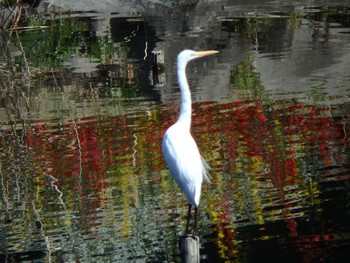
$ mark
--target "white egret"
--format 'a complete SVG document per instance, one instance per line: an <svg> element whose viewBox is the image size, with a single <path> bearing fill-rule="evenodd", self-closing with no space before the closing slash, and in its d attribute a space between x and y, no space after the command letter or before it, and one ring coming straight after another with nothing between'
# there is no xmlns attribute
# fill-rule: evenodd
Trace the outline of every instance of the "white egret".
<svg viewBox="0 0 350 263"><path fill-rule="evenodd" d="M200 154L196 143L190 133L192 109L191 100L191 95L186 75L186 67L189 61L198 58L218 53L218 51L202 51L184 50L177 56L177 77L181 95L180 113L177 122L170 127L166 132L163 138L162 147L163 154L168 167L173 177L186 196L189 203L188 214L185 234L189 234L189 227L190 215L192 206L196 207L195 208L193 234L195 237L197 229L197 216L203 178L210 183L208 172L209 166Z"/></svg>

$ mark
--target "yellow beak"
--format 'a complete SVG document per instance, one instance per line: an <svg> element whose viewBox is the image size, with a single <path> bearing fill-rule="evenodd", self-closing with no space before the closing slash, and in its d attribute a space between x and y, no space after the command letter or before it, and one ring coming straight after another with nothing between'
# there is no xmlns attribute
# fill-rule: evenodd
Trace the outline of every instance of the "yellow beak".
<svg viewBox="0 0 350 263"><path fill-rule="evenodd" d="M209 51L199 51L195 52L195 56L200 57L202 57L215 54L219 53L219 51L211 50L207 50Z"/></svg>

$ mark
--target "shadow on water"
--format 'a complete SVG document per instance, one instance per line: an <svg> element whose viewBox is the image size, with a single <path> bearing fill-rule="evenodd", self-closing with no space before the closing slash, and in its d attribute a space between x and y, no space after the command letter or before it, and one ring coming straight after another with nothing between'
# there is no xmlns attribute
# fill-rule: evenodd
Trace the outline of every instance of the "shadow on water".
<svg viewBox="0 0 350 263"><path fill-rule="evenodd" d="M149 5L103 1L97 7L84 1L42 1L36 10L18 11L1 33L0 78L1 99L0 106L0 260L6 262L72 262L179 262L177 237L183 232L186 212L185 199L167 171L160 148L163 132L177 119L179 94L176 82L175 61L177 53L184 48L220 50L219 56L193 62L188 68L193 100L193 134L204 157L211 164L212 184L203 186L200 210L201 262L347 262L350 238L349 181L350 171L349 144L350 104L349 47L350 20L349 5L316 1L310 6L297 2L279 4L263 1L258 5L249 1L235 5L220 1L213 3L202 1L172 5L153 3Z"/></svg>

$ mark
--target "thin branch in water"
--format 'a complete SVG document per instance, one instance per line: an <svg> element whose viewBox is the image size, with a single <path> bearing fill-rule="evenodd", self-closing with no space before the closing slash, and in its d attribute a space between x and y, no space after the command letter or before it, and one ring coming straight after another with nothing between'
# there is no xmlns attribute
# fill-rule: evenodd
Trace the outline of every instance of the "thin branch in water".
<svg viewBox="0 0 350 263"><path fill-rule="evenodd" d="M39 213L36 208L35 205L34 201L33 199L32 204L33 210L36 217L37 221L40 225L40 234L44 237L46 245L46 250L47 248L49 258L48 262L51 262L51 252L52 254L51 244L49 238L46 234L44 228L44 224L40 217Z"/></svg>
<svg viewBox="0 0 350 263"><path fill-rule="evenodd" d="M7 32L20 31L29 31L40 30L49 28L49 26L29 26L25 27L16 27L8 29L6 29Z"/></svg>
<svg viewBox="0 0 350 263"><path fill-rule="evenodd" d="M55 0L52 0L48 6L49 9L53 4Z"/></svg>
<svg viewBox="0 0 350 263"><path fill-rule="evenodd" d="M26 56L24 49L22 45L22 43L19 36L17 32L16 31L16 35L19 41L19 44L20 50L23 56L24 64L27 72L30 77L31 75L30 69L29 67Z"/></svg>

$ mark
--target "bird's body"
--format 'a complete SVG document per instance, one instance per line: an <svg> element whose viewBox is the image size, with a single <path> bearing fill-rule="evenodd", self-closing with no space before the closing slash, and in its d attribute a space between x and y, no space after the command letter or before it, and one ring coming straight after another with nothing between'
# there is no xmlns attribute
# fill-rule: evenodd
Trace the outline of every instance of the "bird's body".
<svg viewBox="0 0 350 263"><path fill-rule="evenodd" d="M186 76L186 64L193 59L209 55L219 53L216 51L207 51L197 52L190 50L184 50L178 55L177 66L178 81L181 93L180 115L176 123L171 126L166 132L163 139L162 146L163 153L165 160L172 175L175 180L185 194L190 205L188 214L190 215L191 206L195 206L195 218L194 233L196 230L196 221L197 209L199 205L201 192L201 187L203 179L209 181L208 175L207 171L209 167L200 154L197 146L190 132L191 124L192 107L191 102L191 95ZM188 230L189 216L188 218L186 233Z"/></svg>
<svg viewBox="0 0 350 263"><path fill-rule="evenodd" d="M163 140L163 153L170 172L177 183L185 194L189 203L198 208L200 199L202 180L203 182L203 177L207 177L206 165L202 162L206 162L201 157L197 146L189 130L184 130L182 123L176 123L168 129ZM173 143L175 139L179 143Z"/></svg>

